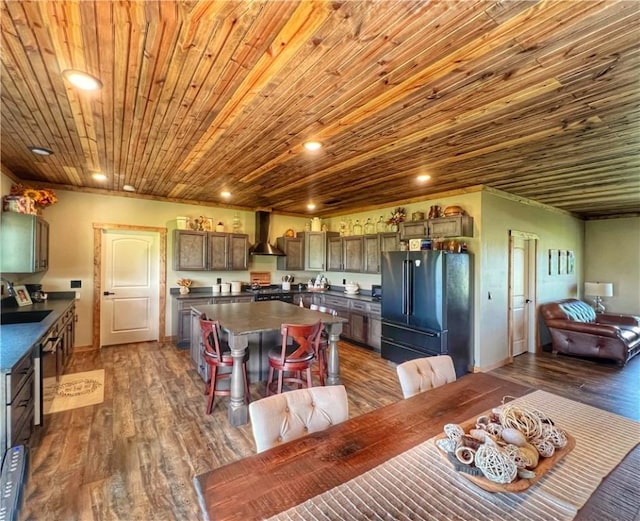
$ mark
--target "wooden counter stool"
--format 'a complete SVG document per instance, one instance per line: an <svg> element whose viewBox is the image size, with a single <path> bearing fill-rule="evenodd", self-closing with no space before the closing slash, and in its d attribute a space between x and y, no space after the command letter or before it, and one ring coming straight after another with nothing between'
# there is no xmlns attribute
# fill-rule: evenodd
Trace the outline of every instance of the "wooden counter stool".
<svg viewBox="0 0 640 521"><path fill-rule="evenodd" d="M328 376L328 365L327 352L329 344L329 337L324 327L318 345L318 349L316 353L316 360L317 364L314 364L314 368L312 368L312 373L317 374L321 385L325 387ZM311 304L309 309L314 310L334 316L339 315L336 310L315 304Z"/></svg>
<svg viewBox="0 0 640 521"><path fill-rule="evenodd" d="M214 406L214 399L216 395L227 396L231 394L230 389L216 389L217 381L231 378L231 372L218 374L218 368L223 367L233 368L233 360L227 343L221 341L219 331L220 327L218 321L210 320L203 314L200 318L200 326L202 334L202 339L204 348L203 355L204 360L208 364L210 377L208 382L205 385L205 393L209 396L206 410L206 414L211 414ZM250 403L249 383L247 373L246 363L249 357L249 352L248 350L243 360L242 369L244 381L246 402Z"/></svg>
<svg viewBox="0 0 640 521"><path fill-rule="evenodd" d="M316 324L310 325L282 324L281 328L282 343L280 348L271 350L268 355L269 363L269 374L267 384L267 396L275 393L281 394L284 382L296 384L301 386L306 384L308 388L312 387L311 366L315 358L322 329L322 324L319 320ZM272 389L275 369L279 372L276 391ZM284 372L295 373L289 376L284 376ZM305 378L302 377L305 372Z"/></svg>

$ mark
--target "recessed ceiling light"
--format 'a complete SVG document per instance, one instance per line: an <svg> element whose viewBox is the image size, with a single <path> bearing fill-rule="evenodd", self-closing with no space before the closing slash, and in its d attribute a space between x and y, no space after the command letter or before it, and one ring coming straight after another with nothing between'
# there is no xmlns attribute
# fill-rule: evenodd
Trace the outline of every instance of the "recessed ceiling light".
<svg viewBox="0 0 640 521"><path fill-rule="evenodd" d="M431 176L429 175L419 175L417 178L418 181L421 182L425 182L431 179Z"/></svg>
<svg viewBox="0 0 640 521"><path fill-rule="evenodd" d="M314 210L316 207L317 206L313 203L309 203L307 206L307 209L310 210Z"/></svg>
<svg viewBox="0 0 640 521"><path fill-rule="evenodd" d="M38 155L47 156L52 155L54 152L46 148L37 146L31 146L29 147L28 147L31 152Z"/></svg>
<svg viewBox="0 0 640 521"><path fill-rule="evenodd" d="M134 186L128 184L123 186L123 190L129 192L135 192L136 190Z"/></svg>
<svg viewBox="0 0 640 521"><path fill-rule="evenodd" d="M107 179L107 177L105 174L101 173L93 173L92 176L93 179L99 181L103 181Z"/></svg>
<svg viewBox="0 0 640 521"><path fill-rule="evenodd" d="M225 198L227 198L231 197L231 193L227 191L222 191L220 195Z"/></svg>
<svg viewBox="0 0 640 521"><path fill-rule="evenodd" d="M71 83L75 86L83 90L87 90L89 91L101 89L102 85L101 81L94 77L84 72L71 69L67 69L62 72L63 76Z"/></svg>
<svg viewBox="0 0 640 521"><path fill-rule="evenodd" d="M318 142L314 141L310 141L303 144L304 148L310 151L315 151L321 148L322 144Z"/></svg>

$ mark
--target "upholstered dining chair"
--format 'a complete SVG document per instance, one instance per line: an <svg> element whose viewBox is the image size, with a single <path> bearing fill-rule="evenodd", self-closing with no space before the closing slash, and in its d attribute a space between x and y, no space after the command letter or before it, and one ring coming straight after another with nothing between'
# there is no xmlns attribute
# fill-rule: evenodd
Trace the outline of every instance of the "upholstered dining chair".
<svg viewBox="0 0 640 521"><path fill-rule="evenodd" d="M281 394L271 396L252 402L249 406L251 425L257 452L261 452L278 445L301 437L307 434L323 430L331 426L347 420L349 415L347 394L344 386L339 386L316 387L294 390Z"/></svg>
<svg viewBox="0 0 640 521"><path fill-rule="evenodd" d="M230 387L227 389L218 389L217 385L219 381L228 379L230 383L231 371L219 375L219 367L233 368L233 359L230 352L229 347L226 342L221 341L219 331L220 327L218 321L212 320L208 320L205 314L200 315L200 327L202 335L202 342L204 347L203 358L208 365L210 378L205 385L205 394L208 394L208 401L206 410L206 414L211 414L214 406L215 395L230 396ZM242 364L242 368L245 390L245 398L248 404L250 400L249 383L247 372L246 363L249 357L248 349Z"/></svg>
<svg viewBox="0 0 640 521"><path fill-rule="evenodd" d="M451 357L447 355L440 355L410 360L402 363L397 366L397 373L404 398L408 398L417 394L456 380L455 368Z"/></svg>
<svg viewBox="0 0 640 521"><path fill-rule="evenodd" d="M278 371L277 385L275 392L278 394L282 393L284 383L302 385L312 388L311 365L315 358L322 329L322 324L319 320L316 324L309 325L289 324L281 324L281 344L279 348L270 350L268 354L269 368L268 380L266 386L267 396L274 393L273 384L274 372Z"/></svg>
<svg viewBox="0 0 640 521"><path fill-rule="evenodd" d="M318 349L316 353L316 362L312 367L312 373L317 374L321 385L325 387L328 376L328 365L327 352L329 344L329 337L324 327L318 345ZM338 315L337 311L331 308L314 304L310 304L309 310L314 310L334 316Z"/></svg>

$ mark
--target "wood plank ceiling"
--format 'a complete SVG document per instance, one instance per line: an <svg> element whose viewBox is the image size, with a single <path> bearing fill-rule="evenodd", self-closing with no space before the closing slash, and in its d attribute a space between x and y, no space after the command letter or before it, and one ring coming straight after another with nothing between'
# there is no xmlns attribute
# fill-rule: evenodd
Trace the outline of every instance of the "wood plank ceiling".
<svg viewBox="0 0 640 521"><path fill-rule="evenodd" d="M139 196L306 214L309 201L317 204L316 215L336 215L483 184L590 218L640 214L639 41L640 2L632 1L305 1L20 1L2 3L1 163L18 178L76 190L100 190L123 194L123 185L134 185ZM62 77L63 69L81 69L99 78L105 86L95 94L79 91ZM51 157L36 156L26 148L35 144L55 151ZM301 146L307 139L320 141L324 148L312 154ZM104 184L91 179L94 171L109 176ZM415 181L420 174L432 176L426 184ZM225 189L233 194L227 201L219 195Z"/></svg>

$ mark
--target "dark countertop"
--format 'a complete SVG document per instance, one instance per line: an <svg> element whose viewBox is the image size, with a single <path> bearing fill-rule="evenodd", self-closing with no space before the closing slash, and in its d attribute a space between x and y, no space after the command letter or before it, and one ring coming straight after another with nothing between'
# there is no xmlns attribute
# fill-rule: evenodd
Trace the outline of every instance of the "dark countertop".
<svg viewBox="0 0 640 521"><path fill-rule="evenodd" d="M0 368L3 374L9 373L12 368L38 341L61 316L69 307L75 298L50 298L44 302L21 307L8 307L3 304L2 311L25 312L36 310L51 310L50 314L39 322L33 323L0 325Z"/></svg>
<svg viewBox="0 0 640 521"><path fill-rule="evenodd" d="M224 293L213 293L210 287L192 287L190 293L182 295L178 293L176 288L172 288L171 293L172 297L177 300L184 300L202 298L210 298L241 297L254 296L255 292L247 291ZM294 285L290 290L283 292L295 295L304 294L322 294L369 302L379 302L379 300L372 299L369 292L352 295L348 295L342 290L319 290L297 289Z"/></svg>

